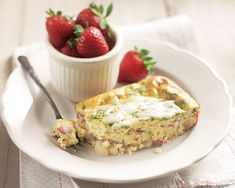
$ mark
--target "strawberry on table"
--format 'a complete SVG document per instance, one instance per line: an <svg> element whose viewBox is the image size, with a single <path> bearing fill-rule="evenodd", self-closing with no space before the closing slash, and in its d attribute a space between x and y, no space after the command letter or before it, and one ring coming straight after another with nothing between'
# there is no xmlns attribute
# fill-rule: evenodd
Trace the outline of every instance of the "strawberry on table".
<svg viewBox="0 0 235 188"><path fill-rule="evenodd" d="M149 55L149 51L145 49L139 49L136 47L135 46L135 50L131 50L127 52L121 62L120 67L119 76L118 81L123 82L136 82L144 78L148 75L148 72L150 72L154 70L154 66L156 63L156 62L153 58L148 56Z"/></svg>
<svg viewBox="0 0 235 188"><path fill-rule="evenodd" d="M77 32L74 33L79 37L77 41L77 51L79 55L80 56L86 58L97 57L105 54L109 52L109 47L101 31L97 28L93 26L87 27L83 32L82 26L78 25L76 25L77 29Z"/></svg>
<svg viewBox="0 0 235 188"><path fill-rule="evenodd" d="M49 16L46 21L46 27L48 34L49 40L54 47L58 49L62 48L65 44L69 38L73 36L74 26L74 21L70 18L72 17L64 16L63 16L61 11L58 11L56 14L53 10L49 9L47 12L47 13Z"/></svg>

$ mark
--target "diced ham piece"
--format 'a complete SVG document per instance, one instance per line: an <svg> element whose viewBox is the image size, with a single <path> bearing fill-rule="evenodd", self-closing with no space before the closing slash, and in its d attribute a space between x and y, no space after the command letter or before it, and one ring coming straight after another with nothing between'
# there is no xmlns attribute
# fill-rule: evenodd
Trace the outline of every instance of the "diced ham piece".
<svg viewBox="0 0 235 188"><path fill-rule="evenodd" d="M178 121L176 120L172 122L171 125L172 127L176 128L178 125Z"/></svg>
<svg viewBox="0 0 235 188"><path fill-rule="evenodd" d="M60 133L65 134L69 134L73 131L66 125L63 125L59 127L58 130Z"/></svg>
<svg viewBox="0 0 235 188"><path fill-rule="evenodd" d="M153 146L157 147L161 147L164 143L164 141L160 139L156 139L158 140L154 140L152 143Z"/></svg>
<svg viewBox="0 0 235 188"><path fill-rule="evenodd" d="M145 131L141 128L137 128L136 131L137 132L141 133Z"/></svg>

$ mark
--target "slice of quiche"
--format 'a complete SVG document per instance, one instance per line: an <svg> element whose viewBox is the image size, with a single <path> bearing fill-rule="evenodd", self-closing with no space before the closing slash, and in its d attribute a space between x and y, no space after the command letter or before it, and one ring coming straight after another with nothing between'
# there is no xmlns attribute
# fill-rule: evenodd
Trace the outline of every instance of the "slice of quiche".
<svg viewBox="0 0 235 188"><path fill-rule="evenodd" d="M199 111L199 105L192 97L172 81L165 77L159 76L151 76L139 82L121 87L97 96L76 105L77 119L77 131L78 137L84 139L94 147L97 153L104 155L117 155L127 153L129 153L151 147L159 147L170 140L178 136L183 134L197 123Z"/></svg>

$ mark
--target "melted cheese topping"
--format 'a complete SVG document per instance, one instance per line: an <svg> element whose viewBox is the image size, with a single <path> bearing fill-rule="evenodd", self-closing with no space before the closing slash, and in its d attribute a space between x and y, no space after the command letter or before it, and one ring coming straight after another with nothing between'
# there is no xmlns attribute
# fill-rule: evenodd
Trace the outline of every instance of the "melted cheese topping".
<svg viewBox="0 0 235 188"><path fill-rule="evenodd" d="M153 118L169 118L179 113L183 113L185 111L180 108L171 100L167 101L163 101L162 99L152 98L154 97L138 96L133 96L128 99L128 100L115 105L106 105L100 106L92 110L92 116L96 118L97 114L101 113L103 123L109 124L113 127L129 126L133 121L140 120L147 120Z"/></svg>

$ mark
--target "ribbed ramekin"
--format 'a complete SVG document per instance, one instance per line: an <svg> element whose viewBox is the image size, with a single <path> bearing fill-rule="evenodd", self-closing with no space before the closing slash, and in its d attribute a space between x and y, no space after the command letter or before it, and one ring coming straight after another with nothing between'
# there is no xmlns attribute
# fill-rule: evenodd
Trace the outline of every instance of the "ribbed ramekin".
<svg viewBox="0 0 235 188"><path fill-rule="evenodd" d="M119 71L120 57L119 57L123 42L123 38L117 30L118 29L113 29L113 32L116 37L116 43L112 50L105 55L93 58L76 58L67 56L61 53L52 46L48 40L48 37L46 40L46 44L48 51L48 55L50 67L51 81L52 84L58 92L72 102L76 102L81 101L111 89L116 85L117 80Z"/></svg>

